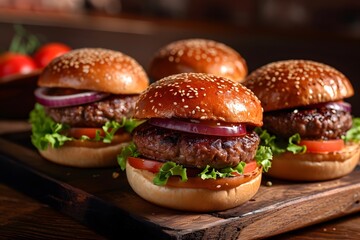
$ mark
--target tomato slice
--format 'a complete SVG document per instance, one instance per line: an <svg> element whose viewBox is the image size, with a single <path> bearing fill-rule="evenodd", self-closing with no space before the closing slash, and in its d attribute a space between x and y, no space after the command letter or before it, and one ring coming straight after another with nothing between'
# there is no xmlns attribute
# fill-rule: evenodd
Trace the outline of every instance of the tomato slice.
<svg viewBox="0 0 360 240"><path fill-rule="evenodd" d="M317 153L334 152L342 150L345 146L345 144L343 140L341 139L337 139L335 140L301 140L299 144L300 145L305 145L307 148L307 152L312 153Z"/></svg>
<svg viewBox="0 0 360 240"><path fill-rule="evenodd" d="M127 160L131 166L137 169L145 170L155 173L159 172L160 169L163 164L163 162L154 161L140 158L132 157L128 157Z"/></svg>
<svg viewBox="0 0 360 240"><path fill-rule="evenodd" d="M97 131L99 131L100 135L101 136L105 136L105 134L102 128L70 128L67 132L68 136L71 137L78 139L79 139L83 136L86 136L90 138L95 138L96 136Z"/></svg>
<svg viewBox="0 0 360 240"><path fill-rule="evenodd" d="M257 169L258 167L257 163L255 162L257 161L251 161L253 162L246 163L246 165L244 169L244 174L250 173Z"/></svg>
<svg viewBox="0 0 360 240"><path fill-rule="evenodd" d="M96 137L96 133L99 132L99 136L104 137L105 137L105 133L103 129L101 128L80 128L73 127L75 128L71 128L66 132L67 134L67 136L79 139L83 136L86 136L92 139ZM116 135L120 134L124 132L123 129L118 129L115 134ZM111 131L111 129L108 130Z"/></svg>

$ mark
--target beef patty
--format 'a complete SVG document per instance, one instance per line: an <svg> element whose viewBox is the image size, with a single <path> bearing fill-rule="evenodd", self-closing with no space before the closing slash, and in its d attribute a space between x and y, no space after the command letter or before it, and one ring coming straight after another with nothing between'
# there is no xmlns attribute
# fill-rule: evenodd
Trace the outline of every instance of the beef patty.
<svg viewBox="0 0 360 240"><path fill-rule="evenodd" d="M321 139L325 140L332 139L338 139L350 129L352 125L352 115L348 112L330 109L324 107L317 109L296 109L285 111L280 111L268 112L264 114L264 123L263 128L276 135L282 137L287 138L297 133L304 139Z"/></svg>
<svg viewBox="0 0 360 240"><path fill-rule="evenodd" d="M209 165L215 168L223 168L229 166L236 166L241 161L248 162L253 160L260 140L258 135L254 132L249 133L242 137L228 137L208 136L188 133L156 127L148 123L144 123L133 130L133 140L140 154L145 157L161 161L172 161L187 166L203 168Z"/></svg>
<svg viewBox="0 0 360 240"><path fill-rule="evenodd" d="M83 105L67 107L55 108L46 108L47 114L56 122L69 124L70 126L77 127L100 127L108 121L114 120L120 122L122 121L123 117L131 117L133 113L135 106L135 102L139 96L135 95L113 95L109 97L100 101Z"/></svg>

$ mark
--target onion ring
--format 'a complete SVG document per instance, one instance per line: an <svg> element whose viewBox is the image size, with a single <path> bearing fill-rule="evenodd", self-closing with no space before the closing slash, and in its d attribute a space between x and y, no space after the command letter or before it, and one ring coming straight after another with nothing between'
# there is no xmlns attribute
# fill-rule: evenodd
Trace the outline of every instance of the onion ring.
<svg viewBox="0 0 360 240"><path fill-rule="evenodd" d="M43 105L47 107L52 107L54 108L59 107L63 107L81 105L87 103L95 102L100 100L110 95L109 93L98 92L94 91L90 91L73 94L67 95L55 96L49 95L47 94L48 88L37 88L34 93L37 101L38 102Z"/></svg>
<svg viewBox="0 0 360 240"><path fill-rule="evenodd" d="M233 124L221 125L198 122L200 123L185 121L178 119L171 118L171 119L152 118L148 120L149 124L156 126L179 131L192 133L205 135L218 136L244 136L246 133L246 128L245 124L239 124L241 123Z"/></svg>

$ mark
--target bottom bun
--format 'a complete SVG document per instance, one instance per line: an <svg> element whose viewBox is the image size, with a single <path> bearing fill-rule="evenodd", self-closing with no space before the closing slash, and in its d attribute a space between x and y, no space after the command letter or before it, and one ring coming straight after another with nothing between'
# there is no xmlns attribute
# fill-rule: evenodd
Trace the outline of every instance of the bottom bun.
<svg viewBox="0 0 360 240"><path fill-rule="evenodd" d="M121 143L111 144L108 146L93 148L86 146L85 147L68 145L66 144L56 149L49 147L45 150L39 151L42 156L48 160L55 163L62 165L74 167L85 168L108 167L117 166L117 156L125 146L129 145L129 142L123 142Z"/></svg>
<svg viewBox="0 0 360 240"><path fill-rule="evenodd" d="M347 144L345 148L338 152L326 153L322 154L318 153L293 154L289 152L273 156L272 165L266 175L276 178L285 180L304 181L318 181L336 179L344 176L352 172L358 163L360 154L359 144Z"/></svg>
<svg viewBox="0 0 360 240"><path fill-rule="evenodd" d="M238 187L227 190L219 190L215 191L206 189L182 188L162 186L155 185L152 181L154 174L148 171L133 168L128 162L126 168L127 179L130 185L135 192L144 199L159 206L180 210L199 212L205 212L225 210L241 205L251 199L257 192L261 183L261 173L250 181L240 185Z"/></svg>

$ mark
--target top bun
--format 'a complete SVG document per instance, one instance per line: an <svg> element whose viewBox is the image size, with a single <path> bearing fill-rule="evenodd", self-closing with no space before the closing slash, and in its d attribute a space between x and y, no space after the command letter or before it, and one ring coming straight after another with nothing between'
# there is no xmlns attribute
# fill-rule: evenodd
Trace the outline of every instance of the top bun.
<svg viewBox="0 0 360 240"><path fill-rule="evenodd" d="M149 71L149 77L154 81L173 74L188 72L195 72L212 74L228 78L234 81L242 82L247 74L247 64L240 54L228 46L224 44L210 40L202 39L188 39L174 42L167 45L160 49L155 55L150 64Z"/></svg>
<svg viewBox="0 0 360 240"><path fill-rule="evenodd" d="M129 56L117 51L98 48L83 48L70 51L56 58L47 65L40 76L38 82L39 87L55 87L68 88L106 92L116 94L137 94L148 88L149 81L144 69L139 63Z"/></svg>
<svg viewBox="0 0 360 240"><path fill-rule="evenodd" d="M252 92L241 84L219 76L201 73L183 73L169 76L151 84L147 90L140 95L136 104L134 117L142 119L151 118L178 118L219 121L223 122L246 123L257 126L262 126L262 108L260 102Z"/></svg>
<svg viewBox="0 0 360 240"><path fill-rule="evenodd" d="M341 100L345 98L350 97L355 93L349 80L341 73L335 69L325 64L307 60L285 60L268 64L259 68L251 73L246 79L244 85L254 92L261 102L265 111L280 110L280 109L291 108L332 101Z"/></svg>

